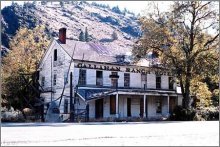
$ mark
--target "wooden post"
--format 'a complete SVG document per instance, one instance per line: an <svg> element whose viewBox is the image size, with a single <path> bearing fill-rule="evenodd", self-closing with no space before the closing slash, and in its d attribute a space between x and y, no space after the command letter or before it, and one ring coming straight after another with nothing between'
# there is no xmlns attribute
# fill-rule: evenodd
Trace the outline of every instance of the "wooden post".
<svg viewBox="0 0 220 147"><path fill-rule="evenodd" d="M167 99L168 110L167 111L169 116L169 100L170 98L168 94Z"/></svg>
<svg viewBox="0 0 220 147"><path fill-rule="evenodd" d="M119 108L118 99L119 101L118 97L118 93L117 91L116 98L116 118L120 117L119 116Z"/></svg>
<svg viewBox="0 0 220 147"><path fill-rule="evenodd" d="M89 119L89 104L86 104L86 120L88 123Z"/></svg>
<svg viewBox="0 0 220 147"><path fill-rule="evenodd" d="M146 118L146 95L144 95L144 113L143 117Z"/></svg>
<svg viewBox="0 0 220 147"><path fill-rule="evenodd" d="M74 122L74 118L73 107L73 95L72 82L72 71L70 74L70 122Z"/></svg>

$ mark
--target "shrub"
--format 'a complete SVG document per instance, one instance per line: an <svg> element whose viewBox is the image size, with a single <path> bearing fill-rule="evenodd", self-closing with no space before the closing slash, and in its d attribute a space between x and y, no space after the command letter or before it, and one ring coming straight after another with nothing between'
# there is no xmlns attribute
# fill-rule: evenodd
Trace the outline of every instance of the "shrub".
<svg viewBox="0 0 220 147"><path fill-rule="evenodd" d="M214 120L219 120L219 108L217 107L198 108L196 109L185 109L181 106L177 106L176 108L175 106L173 113L170 115L169 120L178 121L190 121L194 120L197 121Z"/></svg>
<svg viewBox="0 0 220 147"><path fill-rule="evenodd" d="M172 114L171 114L169 119L175 121L188 121L193 120L194 116L195 118L196 111L193 109L185 109L181 106L176 106L178 107L175 107Z"/></svg>

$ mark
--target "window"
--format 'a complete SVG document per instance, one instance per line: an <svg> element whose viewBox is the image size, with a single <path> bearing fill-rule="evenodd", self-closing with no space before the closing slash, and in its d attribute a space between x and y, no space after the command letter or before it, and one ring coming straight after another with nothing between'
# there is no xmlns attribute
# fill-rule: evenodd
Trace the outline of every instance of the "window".
<svg viewBox="0 0 220 147"><path fill-rule="evenodd" d="M169 77L169 89L173 89L173 77Z"/></svg>
<svg viewBox="0 0 220 147"><path fill-rule="evenodd" d="M162 111L162 104L160 99L156 101L156 113L161 113Z"/></svg>
<svg viewBox="0 0 220 147"><path fill-rule="evenodd" d="M147 74L145 75L146 74L142 74L141 77L141 81L142 81L144 85L144 89L147 89Z"/></svg>
<svg viewBox="0 0 220 147"><path fill-rule="evenodd" d="M79 85L86 85L86 70L80 69L79 72Z"/></svg>
<svg viewBox="0 0 220 147"><path fill-rule="evenodd" d="M45 77L43 76L41 80L41 86L44 87L45 83Z"/></svg>
<svg viewBox="0 0 220 147"><path fill-rule="evenodd" d="M57 61L57 49L55 49L54 52L54 61Z"/></svg>
<svg viewBox="0 0 220 147"><path fill-rule="evenodd" d="M66 71L64 74L64 84L67 84L68 82L68 73Z"/></svg>
<svg viewBox="0 0 220 147"><path fill-rule="evenodd" d="M118 81L118 79L111 79L111 82L113 87L117 87ZM112 72L112 75L118 75L118 73L116 72Z"/></svg>
<svg viewBox="0 0 220 147"><path fill-rule="evenodd" d="M130 87L130 74L128 73L124 73L124 87Z"/></svg>
<svg viewBox="0 0 220 147"><path fill-rule="evenodd" d="M68 112L68 99L65 99L64 102L64 113L67 114Z"/></svg>
<svg viewBox="0 0 220 147"><path fill-rule="evenodd" d="M161 87L161 77L156 77L156 89L160 89Z"/></svg>
<svg viewBox="0 0 220 147"><path fill-rule="evenodd" d="M56 85L57 77L56 73L55 75L54 73L53 84L54 85Z"/></svg>
<svg viewBox="0 0 220 147"><path fill-rule="evenodd" d="M96 71L96 85L98 86L102 86L103 84L103 72L101 71Z"/></svg>
<svg viewBox="0 0 220 147"><path fill-rule="evenodd" d="M116 99L115 95L110 95L110 114L116 114Z"/></svg>

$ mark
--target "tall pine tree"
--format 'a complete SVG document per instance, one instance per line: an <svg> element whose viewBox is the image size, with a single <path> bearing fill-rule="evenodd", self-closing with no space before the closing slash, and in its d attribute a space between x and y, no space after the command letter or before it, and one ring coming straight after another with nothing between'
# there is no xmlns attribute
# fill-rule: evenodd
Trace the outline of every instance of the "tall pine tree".
<svg viewBox="0 0 220 147"><path fill-rule="evenodd" d="M86 26L85 31L85 41L88 42L89 42L89 36L88 31Z"/></svg>
<svg viewBox="0 0 220 147"><path fill-rule="evenodd" d="M85 42L83 41L85 41L85 36L83 31L81 30L80 34L79 35L79 41Z"/></svg>

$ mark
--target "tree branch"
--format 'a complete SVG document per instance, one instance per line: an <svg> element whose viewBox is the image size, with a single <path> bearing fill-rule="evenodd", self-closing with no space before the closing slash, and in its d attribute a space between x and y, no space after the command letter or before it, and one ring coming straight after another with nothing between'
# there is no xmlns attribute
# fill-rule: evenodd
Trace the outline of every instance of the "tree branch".
<svg viewBox="0 0 220 147"><path fill-rule="evenodd" d="M216 40L219 35L219 32L217 35L210 40L207 41L204 46L205 47Z"/></svg>

